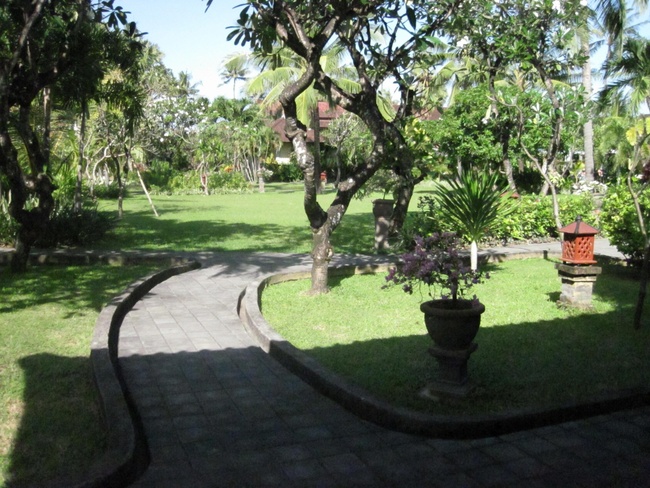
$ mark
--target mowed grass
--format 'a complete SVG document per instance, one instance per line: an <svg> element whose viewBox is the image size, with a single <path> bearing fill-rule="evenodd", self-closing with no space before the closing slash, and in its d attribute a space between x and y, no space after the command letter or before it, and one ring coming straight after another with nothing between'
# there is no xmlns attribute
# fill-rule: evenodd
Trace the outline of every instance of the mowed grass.
<svg viewBox="0 0 650 488"><path fill-rule="evenodd" d="M193 251L229 251L307 253L311 251L312 236L304 210L302 184L268 184L265 193L254 192L242 194L189 195L181 196L156 195L152 197L160 217L155 217L145 196L137 193L137 189L124 202L125 216L105 239L94 247L102 249L127 249ZM372 214L372 197L361 200L354 199L340 225L333 234L332 241L335 251L341 253L372 253L374 242L374 218ZM329 184L326 191L318 197L321 204L326 210L334 196L334 189ZM116 213L116 201L101 201L100 209ZM413 200L413 208L417 202L416 196Z"/></svg>
<svg viewBox="0 0 650 488"><path fill-rule="evenodd" d="M129 284L153 271L153 266L133 266L123 267L97 266L47 267L33 267L25 274L11 275L6 268L0 268L0 421L0 486L37 486L45 480L71 475L88 467L102 453L105 437L91 373L89 356L92 334L98 314L105 304Z"/></svg>
<svg viewBox="0 0 650 488"><path fill-rule="evenodd" d="M639 285L630 269L606 265L595 286L594 311L588 312L560 309L556 305L561 285L551 260L530 259L509 261L491 266L492 278L474 289L486 308L477 338L478 350L471 356L469 370L476 389L467 399L451 403L435 403L417 396L420 389L435 377L436 361L427 351L432 343L426 332L419 306L422 297L405 295L399 288L382 289L385 274L358 276L334 279L331 293L315 297L305 295L309 281L286 282L266 288L262 298L263 314L272 327L297 347L306 351L324 365L390 403L431 413L482 414L554 406L570 402L584 402L609 392L647 386L650 381L650 314L646 307L643 329L634 331L631 321Z"/></svg>

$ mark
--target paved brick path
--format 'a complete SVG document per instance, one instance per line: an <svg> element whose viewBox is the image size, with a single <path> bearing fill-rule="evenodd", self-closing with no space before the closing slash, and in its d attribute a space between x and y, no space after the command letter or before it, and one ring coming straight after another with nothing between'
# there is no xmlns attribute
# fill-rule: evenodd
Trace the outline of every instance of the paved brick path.
<svg viewBox="0 0 650 488"><path fill-rule="evenodd" d="M147 435L151 457L150 466L133 487L180 487L261 486L305 487L311 486L480 487L490 486L639 487L650 485L650 407L501 436L467 441L428 439L394 432L360 420L295 377L258 348L243 328L236 312L238 299L245 286L259 277L306 263L302 256L247 254L222 254L206 260L202 269L177 276L155 287L128 315L121 328L119 358Z"/></svg>

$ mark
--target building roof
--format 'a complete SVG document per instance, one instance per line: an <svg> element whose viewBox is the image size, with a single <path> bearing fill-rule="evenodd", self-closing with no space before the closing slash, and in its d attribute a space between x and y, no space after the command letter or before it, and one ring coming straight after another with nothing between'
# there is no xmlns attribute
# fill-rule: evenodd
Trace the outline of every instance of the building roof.
<svg viewBox="0 0 650 488"><path fill-rule="evenodd" d="M321 131L326 129L332 121L347 112L340 106L331 107L328 102L324 101L318 101L319 124ZM285 133L285 117L280 117L272 121L269 125L279 136L282 142L290 142ZM441 116L440 112L436 109L423 111L415 115L422 120L438 120ZM314 142L314 132L312 128L308 128L307 135L307 142ZM321 132L321 142L324 142L324 138Z"/></svg>

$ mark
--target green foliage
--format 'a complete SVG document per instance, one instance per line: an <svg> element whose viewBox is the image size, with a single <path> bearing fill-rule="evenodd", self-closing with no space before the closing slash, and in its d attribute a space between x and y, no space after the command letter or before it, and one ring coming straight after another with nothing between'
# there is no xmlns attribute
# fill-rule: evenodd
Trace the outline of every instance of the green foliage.
<svg viewBox="0 0 650 488"><path fill-rule="evenodd" d="M101 212L95 207L83 207L79 213L74 213L72 203L58 203L47 225L46 231L36 240L35 247L52 248L62 246L88 246L102 239L107 232L113 227L114 221L108 212Z"/></svg>
<svg viewBox="0 0 650 488"><path fill-rule="evenodd" d="M558 237L553 214L551 197L527 196L521 196L515 202L511 212L498 216L485 234L483 242L494 242L505 243L513 241L545 240ZM445 213L438 202L432 196L422 196L418 203L418 212L413 212L409 216L403 235L404 243L411 243L413 235L429 235L435 232L453 232L458 230L451 221L445 218ZM560 219L565 225L573 221L579 214L587 223L598 228L599 222L598 216L594 210L593 198L588 194L583 195L559 195Z"/></svg>
<svg viewBox="0 0 650 488"><path fill-rule="evenodd" d="M142 174L143 179L148 188L152 188L156 187L161 188L166 188L172 178L177 172L168 161L154 160L150 164L146 172Z"/></svg>
<svg viewBox="0 0 650 488"><path fill-rule="evenodd" d="M643 261L644 239L639 226L639 222L631 195L626 185L620 185L615 187L610 187L606 196L603 201L600 218L603 230L606 234L609 240L619 251L625 255L632 264L639 265ZM650 193L645 191L640 193L639 200L645 222L650 222Z"/></svg>
<svg viewBox="0 0 650 488"><path fill-rule="evenodd" d="M152 194L183 195L202 194L206 191L201 183L201 171L175 171L168 162L157 162L146 174L145 182L148 186ZM208 193L237 193L250 190L251 186L241 172L233 171L217 171L208 173Z"/></svg>
<svg viewBox="0 0 650 488"><path fill-rule="evenodd" d="M437 186L433 196L438 200L444 218L452 223L459 231L462 236L473 242L478 242L487 233L498 218L506 216L512 209L511 201L506 193L506 186L499 184L500 175L498 173L490 174L484 172L477 174L466 171L459 178L451 180Z"/></svg>
<svg viewBox="0 0 650 488"><path fill-rule="evenodd" d="M119 196L120 190L119 186L117 182L113 182L107 185L101 183L95 185L93 189L94 194L95 198L110 199L116 200ZM124 197L127 193L127 188L124 188Z"/></svg>
<svg viewBox="0 0 650 488"><path fill-rule="evenodd" d="M251 190L251 185L241 173L236 171L217 171L209 175L209 189L210 193L239 193L246 192Z"/></svg>
<svg viewBox="0 0 650 488"><path fill-rule="evenodd" d="M274 160L274 161L265 163L265 168L273 173L272 174L268 181L277 182L292 182L301 181L303 178L303 172L294 160L287 164L281 164Z"/></svg>
<svg viewBox="0 0 650 488"><path fill-rule="evenodd" d="M0 215L0 246L13 246L16 233L18 229L15 220L10 217L7 213L2 212Z"/></svg>

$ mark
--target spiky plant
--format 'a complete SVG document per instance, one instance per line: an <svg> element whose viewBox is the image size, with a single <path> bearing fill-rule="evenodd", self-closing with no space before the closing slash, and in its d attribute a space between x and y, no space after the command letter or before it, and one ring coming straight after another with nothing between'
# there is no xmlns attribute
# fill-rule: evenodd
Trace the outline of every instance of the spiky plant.
<svg viewBox="0 0 650 488"><path fill-rule="evenodd" d="M459 233L471 242L471 270L478 270L478 243L484 236L490 226L503 213L512 211L513 207L511 196L508 192L506 185L500 185L498 173L491 174L485 173L473 173L466 170L458 178L448 180L438 185L434 191L434 196L440 205L443 215L456 225Z"/></svg>

